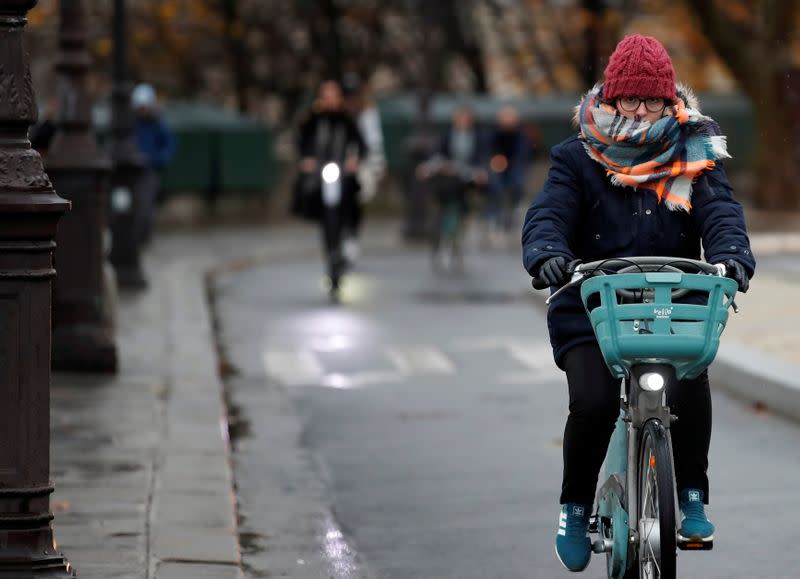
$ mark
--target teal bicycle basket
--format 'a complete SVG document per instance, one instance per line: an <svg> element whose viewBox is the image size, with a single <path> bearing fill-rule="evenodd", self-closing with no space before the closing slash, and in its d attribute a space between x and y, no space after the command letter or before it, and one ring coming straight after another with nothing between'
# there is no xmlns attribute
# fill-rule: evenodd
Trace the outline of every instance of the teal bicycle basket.
<svg viewBox="0 0 800 579"><path fill-rule="evenodd" d="M719 347L719 340L728 319L728 309L732 304L737 288L736 281L724 277L676 272L645 272L595 276L587 279L581 284L581 296L605 360L612 373L618 378L624 378L632 366L641 363L667 363L675 368L678 379L697 377L713 360ZM672 291L676 289L689 290L707 303L699 305L673 302ZM618 289L634 291L653 300L646 303L622 303L617 294Z"/></svg>

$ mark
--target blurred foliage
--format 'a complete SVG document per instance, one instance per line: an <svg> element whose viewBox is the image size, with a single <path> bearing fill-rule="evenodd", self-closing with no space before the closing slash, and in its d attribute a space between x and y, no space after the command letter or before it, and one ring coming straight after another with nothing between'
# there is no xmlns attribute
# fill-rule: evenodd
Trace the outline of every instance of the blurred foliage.
<svg viewBox="0 0 800 579"><path fill-rule="evenodd" d="M674 58L679 77L700 90L733 90L732 78L704 36L688 2L668 2L652 0L593 2L574 0L446 0L438 3L421 0L128 0L132 76L154 82L167 96L205 98L275 120L299 101L307 103L309 93L323 77L356 73L380 91L412 88L423 84L434 90L483 91L506 95L578 92L586 87L588 75L600 79L606 58L623 34L635 31L655 35L664 41ZM57 0L41 0L29 16L34 59L40 59L39 78L49 82L51 59L57 28ZM112 0L87 1L90 45L98 74L110 70ZM742 2L727 2L725 8L736 22L747 21L753 14ZM587 63L587 43L592 43L600 59L595 64ZM595 29L594 41L586 34Z"/></svg>
<svg viewBox="0 0 800 579"><path fill-rule="evenodd" d="M796 200L795 186L789 183L789 154L796 155L800 120L788 111L799 110L795 78L800 78L800 25L795 0L709 0L704 2L651 0L316 0L128 0L132 79L150 81L168 98L209 100L289 128L306 109L320 80L355 73L377 93L414 89L457 92L486 92L506 98L535 94L576 94L601 78L608 57L622 35L635 32L657 36L670 52L679 78L700 92L743 90L756 105L763 168L784 175L772 187L782 187ZM40 94L52 94L52 71L58 15L57 0L40 0L30 15L29 45L33 56L33 75ZM110 35L112 0L86 0L89 43L94 59L93 88L98 95L108 95L112 46ZM768 164L768 155L778 150L785 159Z"/></svg>

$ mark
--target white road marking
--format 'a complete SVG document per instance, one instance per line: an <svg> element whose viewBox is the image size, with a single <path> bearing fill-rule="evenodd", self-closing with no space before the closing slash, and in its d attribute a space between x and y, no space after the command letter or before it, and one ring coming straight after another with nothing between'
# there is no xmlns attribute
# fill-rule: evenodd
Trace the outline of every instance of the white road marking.
<svg viewBox="0 0 800 579"><path fill-rule="evenodd" d="M458 370L454 362L440 349L432 345L397 345L384 348L383 357L391 363L391 368L347 373L326 371L316 352L322 351L335 355L335 351L347 349L350 344L338 339L314 343L314 348L267 348L263 354L263 363L267 376L287 386L321 386L339 389L351 389L372 385L403 382L416 375L454 375ZM456 351L477 353L492 351L505 352L512 360L526 368L521 370L512 363L497 373L495 380L503 384L539 384L564 378L554 364L549 344L525 338L508 336L485 336L478 338L456 340L451 347Z"/></svg>
<svg viewBox="0 0 800 579"><path fill-rule="evenodd" d="M268 377L275 379L288 386L293 386L307 384L319 384L324 375L324 368L313 352L303 349L280 350L276 349L266 349L263 355L264 368Z"/></svg>
<svg viewBox="0 0 800 579"><path fill-rule="evenodd" d="M394 371L366 371L349 374L333 373L325 375L321 382L323 386L340 389L352 389L372 385L403 382L408 378L407 374Z"/></svg>
<svg viewBox="0 0 800 579"><path fill-rule="evenodd" d="M461 339L457 340L452 343L452 349L459 351L479 351L499 349L505 346L511 338L498 336L481 336L483 337Z"/></svg>
<svg viewBox="0 0 800 579"><path fill-rule="evenodd" d="M552 355L552 351L549 344L544 344L540 341L524 341L511 339L507 344L509 354L518 362L536 372L554 369L556 368Z"/></svg>
<svg viewBox="0 0 800 579"><path fill-rule="evenodd" d="M455 374L455 364L442 352L434 347L424 346L406 346L385 348L385 353L398 372L406 374Z"/></svg>

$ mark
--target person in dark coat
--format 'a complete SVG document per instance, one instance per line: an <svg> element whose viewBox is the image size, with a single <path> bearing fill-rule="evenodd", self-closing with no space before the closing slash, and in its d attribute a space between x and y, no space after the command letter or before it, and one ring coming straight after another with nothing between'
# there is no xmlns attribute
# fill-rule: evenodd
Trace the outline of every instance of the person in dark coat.
<svg viewBox="0 0 800 579"><path fill-rule="evenodd" d="M741 292L747 291L755 266L741 205L735 199L721 160L728 155L718 125L698 111L691 92L675 84L672 61L657 39L633 34L620 41L609 61L603 82L587 94L575 112L580 133L552 148L551 165L546 182L528 210L522 232L524 269L555 287L568 281L568 263L577 259L585 262L627 256L673 256L700 259L702 242L707 263L724 263ZM607 369L576 287L554 299L548 313L548 325L556 363L567 375L570 403L564 438L564 464L559 531L556 537L557 555L566 568L576 572L587 567L591 553L587 529L599 473L619 409L620 382ZM709 498L707 473L711 426L711 403L707 371L695 379L679 381L667 394L667 403L679 419L671 428L677 486L683 518L679 534L688 538L710 539L714 530L703 509Z"/></svg>
<svg viewBox="0 0 800 579"><path fill-rule="evenodd" d="M317 177L325 164L332 162L342 168L342 198L338 208L337 219L333 219L331 214L318 209L313 216L319 219L323 227L323 240L330 259L329 269L341 269L347 261L351 263L357 253L357 240L363 216L363 210L358 195L360 187L357 176L360 163L367 153L367 148L355 121L346 110L342 89L338 81L328 80L320 85L318 96L309 115L300 126L298 144L300 160L300 177L311 183L316 197L321 199L321 181ZM331 271L331 279L338 277Z"/></svg>
<svg viewBox="0 0 800 579"><path fill-rule="evenodd" d="M138 220L140 243L145 244L151 239L155 219L162 174L173 158L176 148L176 142L173 132L162 117L159 109L157 96L154 88L150 84L140 83L131 92L131 103L135 114L134 133L138 149L143 158L144 164L139 188L140 200L138 204L140 215Z"/></svg>
<svg viewBox="0 0 800 579"><path fill-rule="evenodd" d="M489 240L492 245L505 245L507 235L511 231L515 210L519 205L523 195L527 168L530 162L530 142L520 122L519 112L511 104L501 108L497 116L497 124L489 139L488 153L489 161L489 175L487 209L486 214Z"/></svg>

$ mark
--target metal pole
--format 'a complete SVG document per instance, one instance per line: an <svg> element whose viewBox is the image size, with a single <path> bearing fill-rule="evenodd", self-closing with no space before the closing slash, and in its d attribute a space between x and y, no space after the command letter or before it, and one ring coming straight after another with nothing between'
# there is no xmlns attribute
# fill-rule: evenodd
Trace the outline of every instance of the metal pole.
<svg viewBox="0 0 800 579"><path fill-rule="evenodd" d="M72 211L60 221L57 236L56 262L59 268L59 275L55 282L53 313L53 368L63 370L114 372L117 366L117 354L109 322L103 316L103 306L109 305L103 291L105 254L104 245L107 217L108 179L111 164L100 152L90 131L91 106L86 86L90 58L86 46L84 0L60 0L59 58L57 64L59 108L57 118L57 131L46 158L47 170L59 194L72 202Z"/></svg>
<svg viewBox="0 0 800 579"><path fill-rule="evenodd" d="M127 61L126 10L125 0L114 0L113 29L112 137L111 142L112 175L111 180L111 222L113 238L110 258L116 270L119 286L129 288L144 288L147 284L141 267L139 234L141 229L141 205L138 193L143 172L143 162L133 138L133 113L130 102L131 84L128 78Z"/></svg>
<svg viewBox="0 0 800 579"><path fill-rule="evenodd" d="M3 145L0 149L0 329L0 453L0 578L60 578L75 577L70 565L56 547L53 536L49 498L54 489L49 479L51 308L54 240L59 219L70 204L56 194L43 168L39 154L30 148L27 131L38 117L23 35L27 12L36 4L36 0L0 0L0 140Z"/></svg>

